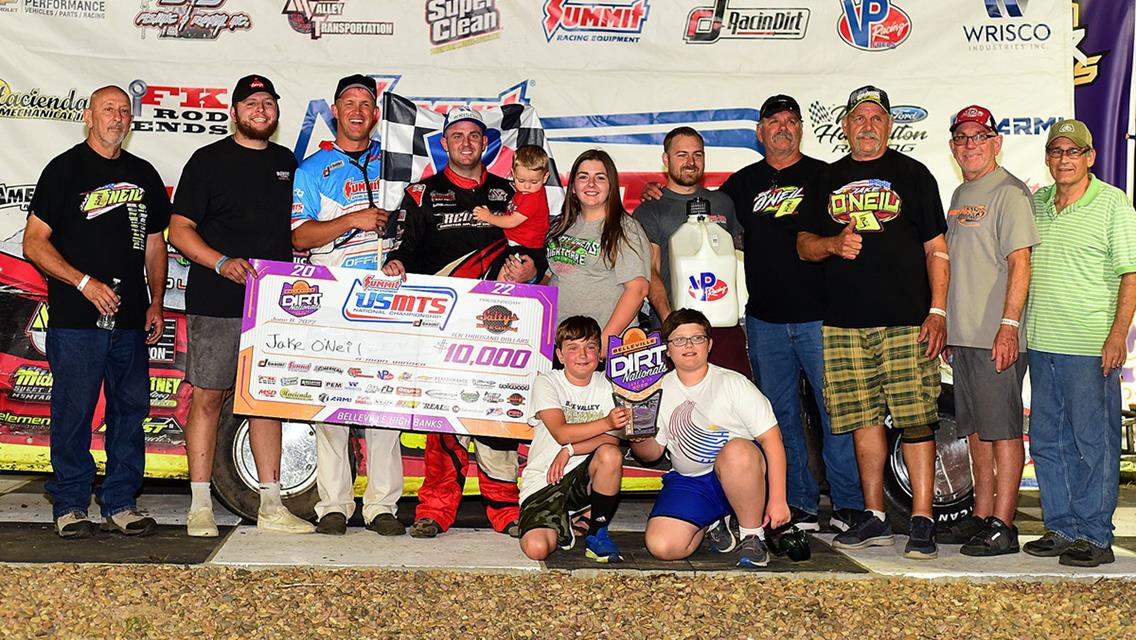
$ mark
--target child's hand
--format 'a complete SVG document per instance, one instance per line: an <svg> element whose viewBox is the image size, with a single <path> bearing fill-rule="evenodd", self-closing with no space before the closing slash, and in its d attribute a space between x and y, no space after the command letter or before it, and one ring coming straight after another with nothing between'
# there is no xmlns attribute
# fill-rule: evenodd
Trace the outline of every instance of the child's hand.
<svg viewBox="0 0 1136 640"><path fill-rule="evenodd" d="M561 449L550 465L547 475L547 480L550 486L558 483L563 479L565 467L570 458L569 452L565 447Z"/></svg>
<svg viewBox="0 0 1136 640"><path fill-rule="evenodd" d="M486 206L476 206L473 211L473 215L478 221L488 223L494 216Z"/></svg>
<svg viewBox="0 0 1136 640"><path fill-rule="evenodd" d="M615 407L608 415L608 419L613 429L620 430L624 430L631 426L631 412L629 408L625 407Z"/></svg>

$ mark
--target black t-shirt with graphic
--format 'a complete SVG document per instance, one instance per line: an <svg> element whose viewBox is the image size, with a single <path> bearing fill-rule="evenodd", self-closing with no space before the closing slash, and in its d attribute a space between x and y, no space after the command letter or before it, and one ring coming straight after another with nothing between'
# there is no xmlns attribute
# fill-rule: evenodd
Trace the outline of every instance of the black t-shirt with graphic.
<svg viewBox="0 0 1136 640"><path fill-rule="evenodd" d="M294 155L283 146L273 143L263 150L248 149L228 137L197 150L184 167L174 200L174 212L195 222L197 232L210 247L232 258L292 261L291 231L292 182L297 163ZM192 263L186 289L186 310L188 314L218 317L240 317L244 298L244 285L235 283L216 274L210 266Z"/></svg>
<svg viewBox="0 0 1136 640"><path fill-rule="evenodd" d="M83 141L52 160L42 171L28 212L51 227L50 242L66 261L80 271L108 285L116 278L121 280L119 291L121 300L115 327L122 329L142 329L149 298L145 277L145 248L148 234L161 233L169 223L170 202L162 179L150 163L123 150L116 159L105 159ZM94 329L99 315L98 309L70 284L48 276L49 326L53 328Z"/></svg>
<svg viewBox="0 0 1136 640"><path fill-rule="evenodd" d="M890 148L880 159L861 162L846 156L829 165L824 190L818 190L817 197L806 196L801 230L827 237L837 235L853 220L863 239L862 251L853 261L833 256L823 261L826 297L825 325L849 328L921 325L928 313L931 297L923 243L947 231L944 213L936 180L923 164Z"/></svg>
<svg viewBox="0 0 1136 640"><path fill-rule="evenodd" d="M821 182L826 163L804 155L797 163L779 170L775 169L764 160L750 165L731 175L719 189L733 200L736 215L744 230L745 270L749 297L745 313L766 322L777 323L814 322L823 318L823 275L821 265L801 260L796 249L796 239L805 193L822 188Z"/></svg>

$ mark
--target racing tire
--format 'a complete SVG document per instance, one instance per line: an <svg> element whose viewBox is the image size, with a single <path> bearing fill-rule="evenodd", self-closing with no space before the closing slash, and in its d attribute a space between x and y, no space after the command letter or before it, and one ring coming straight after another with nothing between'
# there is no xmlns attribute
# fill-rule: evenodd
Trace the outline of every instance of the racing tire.
<svg viewBox="0 0 1136 640"><path fill-rule="evenodd" d="M958 436L958 428L955 419L953 385L943 384L939 399L940 426L936 431L936 465L933 510L937 527L940 531L970 515L974 506L974 487L967 440ZM903 461L899 431L888 428L888 458L885 465L884 492L889 520L894 530L900 533L907 533L912 507L912 497L910 481Z"/></svg>

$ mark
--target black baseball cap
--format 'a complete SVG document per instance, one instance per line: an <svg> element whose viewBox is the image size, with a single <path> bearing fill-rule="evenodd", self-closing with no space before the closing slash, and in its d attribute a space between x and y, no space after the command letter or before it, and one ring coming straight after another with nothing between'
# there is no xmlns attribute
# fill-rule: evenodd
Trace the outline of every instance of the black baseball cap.
<svg viewBox="0 0 1136 640"><path fill-rule="evenodd" d="M361 88L367 91L371 94L372 99L377 99L377 84L375 78L359 74L355 74L345 77L339 80L333 99L336 100L347 90L353 88Z"/></svg>
<svg viewBox="0 0 1136 640"><path fill-rule="evenodd" d="M846 107L846 113L850 113L859 105L866 102L873 102L880 106L885 112L890 113L890 101L887 93L883 90L872 85L866 85L853 91L849 96Z"/></svg>
<svg viewBox="0 0 1136 640"><path fill-rule="evenodd" d="M232 102L241 102L256 93L263 92L269 93L273 98L279 100L280 97L275 90L274 86L270 80L263 76L254 74L241 78L237 83L232 94Z"/></svg>
<svg viewBox="0 0 1136 640"><path fill-rule="evenodd" d="M784 111L792 111L800 118L802 114L798 102L792 97L782 94L777 94L766 99L761 108L759 116L763 119L770 117Z"/></svg>

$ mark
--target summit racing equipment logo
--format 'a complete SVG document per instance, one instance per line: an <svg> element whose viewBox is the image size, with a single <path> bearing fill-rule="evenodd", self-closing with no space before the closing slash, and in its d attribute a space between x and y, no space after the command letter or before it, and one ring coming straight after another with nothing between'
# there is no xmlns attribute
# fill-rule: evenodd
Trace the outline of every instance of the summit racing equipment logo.
<svg viewBox="0 0 1136 640"><path fill-rule="evenodd" d="M36 184L28 184L8 185L0 182L0 210L11 208L19 208L20 211L27 212L34 194Z"/></svg>
<svg viewBox="0 0 1136 640"><path fill-rule="evenodd" d="M252 27L252 20L247 12L232 12L220 10L227 0L157 0L155 9L149 9L149 0L142 0L143 10L136 14L133 24L140 29L141 37L145 39L146 29L156 29L160 39L216 40L222 32L249 31Z"/></svg>
<svg viewBox="0 0 1136 640"><path fill-rule="evenodd" d="M576 0L545 0L543 10L544 18L542 24L546 38L550 43L554 38L560 42L570 41L615 42L637 43L649 13L649 0L614 0L607 2L592 2Z"/></svg>
<svg viewBox="0 0 1136 640"><path fill-rule="evenodd" d="M85 96L77 96L77 90L73 88L64 96L42 94L38 87L24 93L18 93L4 80L0 78L0 117L6 118L53 120L72 122L83 122L83 112L88 105L89 98Z"/></svg>
<svg viewBox="0 0 1136 640"><path fill-rule="evenodd" d="M1017 51L1026 50L1035 51L1048 49L1047 42L1051 39L1053 28L1046 22L1032 22L1025 19L1028 0L983 0L988 20L980 24L962 24L962 32L971 51ZM970 0L976 4L978 0Z"/></svg>
<svg viewBox="0 0 1136 640"><path fill-rule="evenodd" d="M690 276L688 279L690 285L687 290L690 297L696 301L705 302L710 302L719 300L726 296L729 291L726 281L718 278L713 272L703 272L696 276Z"/></svg>
<svg viewBox="0 0 1136 640"><path fill-rule="evenodd" d="M330 18L343 16L348 0L289 0L285 3L282 14L287 16L288 23L295 32L308 35L313 41L325 35L337 35L394 36L394 23L389 21L335 20ZM355 7L374 7L381 3L366 3L356 2Z"/></svg>
<svg viewBox="0 0 1136 640"><path fill-rule="evenodd" d="M717 0L712 7L696 7L690 11L684 36L686 42L692 44L710 44L722 39L802 39L805 35L811 11L806 8L734 8L729 6L729 0Z"/></svg>
<svg viewBox="0 0 1136 640"><path fill-rule="evenodd" d="M894 122L888 142L890 148L905 153L912 153L920 142L927 139L928 133L919 123L925 121L928 116L928 111L921 107L910 105L896 105L890 109ZM829 146L831 153L847 153L850 148L841 125L842 120L846 112L846 106L840 103L829 108L819 101L813 101L809 107L809 115L813 125L813 133L820 144Z"/></svg>
<svg viewBox="0 0 1136 640"><path fill-rule="evenodd" d="M303 317L311 314L319 309L322 296L317 285L310 285L306 280L297 280L292 283L284 282L278 303L281 309L295 317Z"/></svg>
<svg viewBox="0 0 1136 640"><path fill-rule="evenodd" d="M890 50L902 44L910 35L912 24L908 15L891 0L840 0L843 11L837 25L838 34L845 43L860 50L869 51Z"/></svg>
<svg viewBox="0 0 1136 640"><path fill-rule="evenodd" d="M445 329L457 300L457 293L451 287L404 284L398 276L390 279L368 275L364 278L355 280L343 304L342 312L345 319L360 322L372 322L437 327Z"/></svg>
<svg viewBox="0 0 1136 640"><path fill-rule="evenodd" d="M209 134L223 136L229 133L229 106L227 102L228 89L220 87L183 87L175 85L150 84L140 79L136 79L127 86L131 97L131 108L133 116L132 131L171 133Z"/></svg>
<svg viewBox="0 0 1136 640"><path fill-rule="evenodd" d="M105 185L94 190L81 194L80 211L84 212L87 220L91 220L123 204L143 202L145 191L141 187L127 182L119 182Z"/></svg>
<svg viewBox="0 0 1136 640"><path fill-rule="evenodd" d="M500 14L496 6L496 0L427 0L425 7L425 20L430 32L431 52L435 54L499 38L501 30L500 21Z"/></svg>
<svg viewBox="0 0 1136 640"><path fill-rule="evenodd" d="M855 222L855 231L860 233L883 231L883 224L894 219L900 214L902 207L902 198L892 190L890 181L876 179L869 179L851 182L829 194L828 213L837 224L846 225L850 222Z"/></svg>

